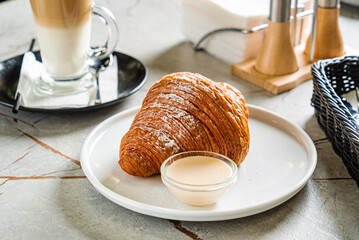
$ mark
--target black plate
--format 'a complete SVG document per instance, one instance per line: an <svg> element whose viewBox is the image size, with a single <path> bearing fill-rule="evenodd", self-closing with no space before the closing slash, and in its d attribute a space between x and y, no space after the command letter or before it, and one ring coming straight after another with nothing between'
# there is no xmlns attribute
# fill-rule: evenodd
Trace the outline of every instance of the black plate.
<svg viewBox="0 0 359 240"><path fill-rule="evenodd" d="M117 56L118 74L118 97L111 101L96 105L94 105L78 108L60 108L56 109L34 108L29 108L21 106L18 110L42 112L71 112L84 111L102 108L120 102L141 88L147 80L147 71L145 65L135 58L119 52L115 52L112 54ZM19 55L0 63L0 104L13 108L15 101L15 94L19 79L21 66L24 55ZM34 52L37 61L41 61L40 51Z"/></svg>

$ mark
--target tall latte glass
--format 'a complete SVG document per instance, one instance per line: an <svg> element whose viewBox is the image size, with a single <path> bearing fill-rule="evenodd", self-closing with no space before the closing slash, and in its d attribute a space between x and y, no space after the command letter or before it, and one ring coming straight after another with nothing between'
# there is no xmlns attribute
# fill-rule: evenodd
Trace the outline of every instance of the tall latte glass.
<svg viewBox="0 0 359 240"><path fill-rule="evenodd" d="M35 81L36 87L41 92L47 94L72 94L88 90L93 86L93 77L88 65L89 57L93 60L98 60L106 58L112 53L117 43L118 29L114 18L110 11L92 3L92 0L30 0L36 25L42 61L44 66L44 70L40 78ZM93 14L100 17L107 26L109 35L108 40L103 47L96 49L90 49L91 23L91 15Z"/></svg>

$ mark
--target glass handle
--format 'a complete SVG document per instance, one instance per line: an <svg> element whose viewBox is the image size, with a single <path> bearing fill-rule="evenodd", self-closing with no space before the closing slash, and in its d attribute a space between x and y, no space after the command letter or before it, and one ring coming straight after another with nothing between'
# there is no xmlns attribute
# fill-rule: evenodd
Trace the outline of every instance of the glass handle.
<svg viewBox="0 0 359 240"><path fill-rule="evenodd" d="M105 23L108 28L108 35L107 40L104 46L92 49L91 50L90 57L95 59L97 60L101 60L106 58L114 51L117 44L119 32L117 23L116 22L115 18L113 15L107 8L100 6L96 4L92 4L92 10L93 14L99 18L103 23Z"/></svg>

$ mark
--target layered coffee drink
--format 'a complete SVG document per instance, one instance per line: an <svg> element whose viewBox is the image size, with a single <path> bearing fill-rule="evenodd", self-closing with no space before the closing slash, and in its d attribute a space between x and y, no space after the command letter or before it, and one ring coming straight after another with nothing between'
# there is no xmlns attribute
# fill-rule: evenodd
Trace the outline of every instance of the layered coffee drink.
<svg viewBox="0 0 359 240"><path fill-rule="evenodd" d="M93 89L95 81L98 75L97 69L101 62L106 60L110 61L110 57L116 46L118 37L118 27L115 19L112 13L107 9L92 2L92 0L30 0L36 25L41 55L44 67L42 73L38 78L34 79L34 89L43 94L58 95L74 94ZM102 46L95 48L90 48L91 26L91 17L93 14L103 20L104 26L108 31L108 37L106 43Z"/></svg>
<svg viewBox="0 0 359 240"><path fill-rule="evenodd" d="M80 78L88 71L87 60L90 43L91 29L91 8L92 0L30 0L36 25L42 60L44 64L47 73L53 78L58 80L62 80Z"/></svg>

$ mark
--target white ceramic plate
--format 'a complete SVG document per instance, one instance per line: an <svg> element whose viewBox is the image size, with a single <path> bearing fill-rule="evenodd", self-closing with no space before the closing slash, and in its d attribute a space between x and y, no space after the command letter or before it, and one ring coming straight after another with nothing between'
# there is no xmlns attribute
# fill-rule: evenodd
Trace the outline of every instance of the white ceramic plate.
<svg viewBox="0 0 359 240"><path fill-rule="evenodd" d="M294 196L306 183L315 169L317 158L315 147L312 141L304 131L294 124L274 113L255 106L249 106L249 123L251 138L249 155L239 167L238 180L225 196L214 205L203 207L194 207L183 204L173 197L167 188L163 185L159 176L153 176L148 178L134 177L125 173L118 165L119 146L121 138L128 130L139 108L131 109L117 114L104 121L92 130L84 142L81 155L81 163L84 173L92 184L99 192L112 201L128 209L147 215L170 219L193 221L211 221L232 219L251 215L265 211L278 205Z"/></svg>

